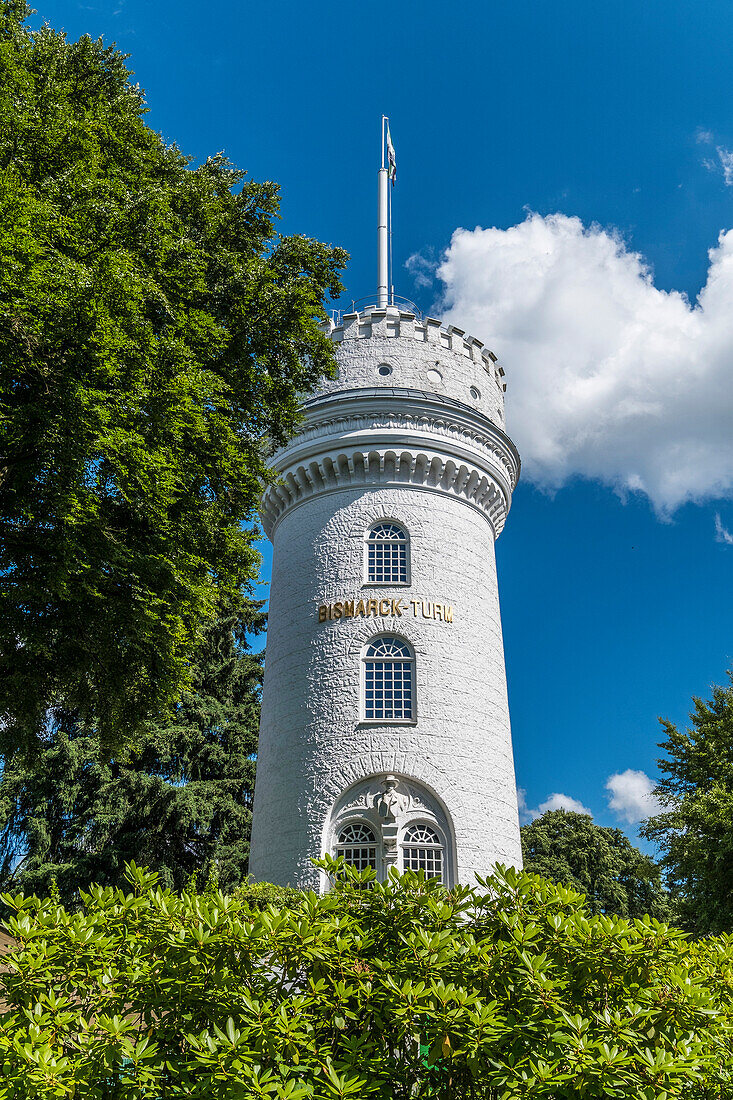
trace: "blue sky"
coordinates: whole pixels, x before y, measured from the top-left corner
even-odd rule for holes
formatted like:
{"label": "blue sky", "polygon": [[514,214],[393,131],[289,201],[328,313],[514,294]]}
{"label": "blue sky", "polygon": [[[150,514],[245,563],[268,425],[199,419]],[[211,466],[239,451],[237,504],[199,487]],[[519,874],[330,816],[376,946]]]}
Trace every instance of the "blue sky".
{"label": "blue sky", "polygon": [[587,806],[600,824],[621,824],[634,838],[640,780],[617,781],[617,811],[609,806],[608,778],[632,770],[654,777],[660,714],[684,724],[693,693],[706,696],[732,662],[733,473],[733,239],[718,237],[733,226],[733,120],[729,80],[733,65],[733,9],[729,1],[619,0],[601,6],[577,2],[406,4],[375,8],[331,3],[270,3],[40,0],[35,22],[118,42],[147,93],[150,123],[197,160],[221,150],[253,177],[275,179],[282,185],[283,232],[301,232],[346,246],[353,258],[345,281],[354,298],[374,291],[375,217],[380,114],[390,114],[399,167],[394,203],[395,289],[431,312],[439,310],[494,348],[508,373],[508,426],[524,457],[524,476],[497,548],[517,774],[530,809],[560,793]]}

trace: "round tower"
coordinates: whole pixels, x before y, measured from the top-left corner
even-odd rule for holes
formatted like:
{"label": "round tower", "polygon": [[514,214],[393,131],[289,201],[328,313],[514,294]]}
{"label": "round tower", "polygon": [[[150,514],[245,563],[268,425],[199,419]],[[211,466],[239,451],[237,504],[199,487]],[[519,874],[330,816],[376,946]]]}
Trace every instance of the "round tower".
{"label": "round tower", "polygon": [[426,870],[450,885],[490,873],[495,862],[522,865],[494,546],[504,524],[519,471],[519,455],[504,430],[504,375],[491,351],[459,329],[390,304],[346,314],[330,326],[339,373],[305,404],[301,431],[273,457],[279,480],[264,493],[260,516],[274,551],[250,864],[255,879],[315,888],[324,883],[310,861],[328,852],[361,866],[373,865],[382,879],[392,866]]}

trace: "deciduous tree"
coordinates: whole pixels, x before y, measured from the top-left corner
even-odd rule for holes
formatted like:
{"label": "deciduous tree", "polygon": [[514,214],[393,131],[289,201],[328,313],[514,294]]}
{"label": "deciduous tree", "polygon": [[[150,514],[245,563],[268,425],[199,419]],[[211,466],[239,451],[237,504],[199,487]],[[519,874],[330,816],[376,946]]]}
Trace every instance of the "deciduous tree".
{"label": "deciduous tree", "polygon": [[29,10],[23,0],[0,0],[0,752],[31,746],[44,730],[49,708],[63,707],[95,726],[103,751],[117,747],[180,695],[200,624],[213,616],[219,592],[234,595],[256,571],[258,562],[248,527],[266,470],[267,442],[284,440],[297,422],[298,397],[333,367],[331,344],[319,327],[327,297],[339,293],[344,252],[301,236],[277,237],[278,187],[250,181],[218,155],[197,166],[145,123],[146,103],[118,51],[86,36],[74,43],[47,27],[32,33],[23,22]]}
{"label": "deciduous tree", "polygon": [[659,719],[667,737],[659,744],[665,755],[658,762],[662,777],[655,793],[666,809],[645,823],[642,833],[660,846],[672,894],[676,901],[683,926],[699,934],[733,930],[733,673],[729,673],[730,683],[726,686],[713,686],[712,699],[705,701],[695,696],[690,728],[681,731],[669,720]]}
{"label": "deciduous tree", "polygon": [[521,829],[524,868],[585,893],[590,910],[595,913],[613,913],[626,917],[639,918],[646,914],[661,919],[669,919],[672,913],[669,897],[662,883],[660,869],[653,859],[635,848],[621,830],[597,826],[589,816],[560,809],[547,812]]}

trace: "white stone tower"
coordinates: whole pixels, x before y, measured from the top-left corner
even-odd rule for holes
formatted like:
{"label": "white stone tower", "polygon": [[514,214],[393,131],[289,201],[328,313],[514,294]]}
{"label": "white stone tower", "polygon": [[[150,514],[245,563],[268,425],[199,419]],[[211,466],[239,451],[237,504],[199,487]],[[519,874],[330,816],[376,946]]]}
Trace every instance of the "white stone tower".
{"label": "white stone tower", "polygon": [[314,888],[325,885],[311,861],[329,851],[385,876],[391,866],[423,868],[450,884],[490,873],[496,861],[520,866],[521,856],[494,546],[506,518],[519,471],[519,456],[504,430],[503,373],[494,355],[462,330],[385,302],[381,302],[339,318],[330,327],[340,371],[305,403],[302,431],[273,457],[280,480],[265,491],[260,514],[274,552],[250,865],[254,879]]}

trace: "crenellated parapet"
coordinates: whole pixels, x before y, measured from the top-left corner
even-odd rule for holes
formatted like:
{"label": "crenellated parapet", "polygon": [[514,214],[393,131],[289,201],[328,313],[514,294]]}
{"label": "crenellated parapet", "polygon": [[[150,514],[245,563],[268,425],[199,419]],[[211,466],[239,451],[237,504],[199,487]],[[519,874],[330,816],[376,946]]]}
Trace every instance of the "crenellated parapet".
{"label": "crenellated parapet", "polygon": [[502,393],[506,391],[505,374],[496,357],[481,341],[453,325],[444,326],[440,320],[430,317],[420,318],[414,313],[391,307],[384,309],[371,307],[363,311],[343,314],[338,324],[331,320],[326,326],[329,335],[335,343],[356,339],[381,338],[401,338],[451,351],[481,365]]}

